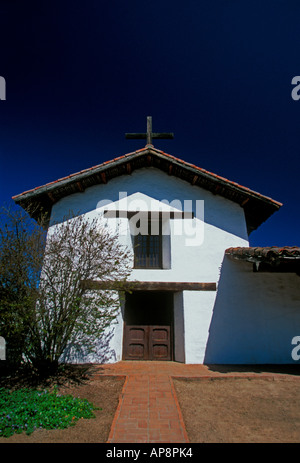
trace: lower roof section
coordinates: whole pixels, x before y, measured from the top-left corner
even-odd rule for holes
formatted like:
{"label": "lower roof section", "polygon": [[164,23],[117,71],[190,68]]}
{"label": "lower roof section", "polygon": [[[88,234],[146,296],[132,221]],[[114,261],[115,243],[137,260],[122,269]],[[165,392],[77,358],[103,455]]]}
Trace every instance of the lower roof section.
{"label": "lower roof section", "polygon": [[228,248],[225,252],[226,255],[233,259],[241,261],[249,262],[254,264],[254,271],[284,272],[300,274],[300,247],[296,246],[288,246],[280,247],[273,246],[269,247],[244,247]]}
{"label": "lower roof section", "polygon": [[279,259],[283,260],[287,259],[300,260],[300,247],[294,246],[290,246],[280,247],[272,246],[270,247],[242,247],[228,248],[225,252],[225,254],[241,260],[247,260],[252,262],[261,261],[270,261]]}

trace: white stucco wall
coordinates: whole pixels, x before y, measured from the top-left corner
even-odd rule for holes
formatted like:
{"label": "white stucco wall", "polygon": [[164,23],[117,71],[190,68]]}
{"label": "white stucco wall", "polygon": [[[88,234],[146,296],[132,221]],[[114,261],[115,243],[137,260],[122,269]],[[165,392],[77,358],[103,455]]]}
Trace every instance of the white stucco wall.
{"label": "white stucco wall", "polygon": [[[194,211],[195,219],[170,219],[170,246],[171,254],[167,257],[168,263],[164,269],[133,269],[131,279],[143,281],[153,281],[218,282],[225,249],[229,247],[248,246],[248,240],[244,212],[239,205],[153,168],[136,170],[132,175],[118,177],[105,184],[94,186],[81,193],[77,193],[62,199],[53,206],[51,224],[62,219],[70,212],[83,214],[91,218],[102,214],[105,209],[113,209],[116,205],[119,210],[138,210],[134,207],[152,203],[152,209],[161,208],[163,199],[172,206],[164,205],[163,210],[175,210]],[[203,363],[209,334],[209,329],[215,304],[216,292],[186,291],[174,297],[175,347],[175,359],[189,363]],[[110,343],[113,353],[111,361],[118,361],[122,358],[123,324],[122,309]],[[129,223],[127,218],[117,219],[105,219],[114,230],[117,222],[122,232],[120,238],[123,243],[132,248]],[[178,233],[183,224],[182,233]]]}
{"label": "white stucco wall", "polygon": [[[134,269],[131,278],[146,281],[201,281],[206,282],[217,281],[225,249],[231,246],[248,246],[248,239],[243,209],[238,205],[221,197],[174,177],[168,175],[154,168],[147,168],[136,171],[131,175],[118,177],[105,184],[93,186],[82,193],[74,194],[64,198],[54,205],[51,218],[51,222],[62,220],[69,212],[85,214],[91,218],[101,214],[106,209],[112,209],[119,206],[123,211],[124,205],[131,211],[148,200],[147,207],[152,199],[165,210],[178,210],[178,208],[163,206],[161,202],[165,200],[170,203],[181,206],[181,210],[192,210],[197,216],[197,201],[201,201],[204,206],[204,224],[203,218],[185,219],[182,234],[174,234],[180,232],[181,219],[170,220],[171,236],[171,269]],[[122,225],[123,232],[127,228],[127,236],[121,236],[122,241],[132,247],[129,228],[127,219],[117,219]],[[114,228],[116,220],[107,218],[107,222]],[[104,207],[105,199],[107,203],[112,202],[117,204]],[[200,236],[195,240],[197,223]],[[119,202],[120,192],[127,197]]]}
{"label": "white stucco wall", "polygon": [[199,291],[183,291],[184,305],[184,327],[185,349],[185,363],[192,364],[203,364],[204,362],[207,343],[209,335],[209,331],[216,294],[215,292]]}
{"label": "white stucco wall", "polygon": [[251,263],[233,261],[225,256],[222,269],[217,295],[209,328],[209,333],[204,360],[205,363],[216,364],[274,364],[295,363],[291,355],[293,347],[291,343],[294,336],[300,336],[300,277],[293,273],[267,273],[253,272]]}

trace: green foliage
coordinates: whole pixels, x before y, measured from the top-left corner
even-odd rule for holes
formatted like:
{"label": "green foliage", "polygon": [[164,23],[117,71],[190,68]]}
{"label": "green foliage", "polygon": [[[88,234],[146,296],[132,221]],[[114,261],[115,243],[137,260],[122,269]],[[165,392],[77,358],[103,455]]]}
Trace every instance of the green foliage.
{"label": "green foliage", "polygon": [[11,392],[4,388],[0,388],[0,436],[4,437],[8,437],[16,433],[22,433],[24,430],[29,436],[36,428],[53,429],[63,429],[73,425],[81,418],[89,419],[95,417],[93,411],[99,409],[85,399],[76,398],[70,395],[62,395],[58,394],[56,388],[52,392],[39,390],[25,389],[16,390]]}
{"label": "green foliage", "polygon": [[132,266],[132,259],[126,247],[121,245],[118,234],[106,227],[101,217],[89,218],[84,215],[72,215],[58,223],[51,222],[47,230],[35,222],[22,211],[0,210],[0,335],[5,338],[7,345],[7,361],[17,365],[24,361],[29,362],[40,371],[53,372],[57,367],[59,361],[66,361],[70,358],[95,352],[101,341],[105,346],[107,331],[115,322],[120,310],[120,294],[116,291],[97,291],[87,290],[83,283],[90,280],[123,282],[127,280]]}
{"label": "green foliage", "polygon": [[32,322],[37,293],[38,284],[42,263],[45,244],[46,231],[21,210],[14,210],[2,207],[0,211],[0,333],[5,338],[7,345],[7,362],[14,364],[20,363],[29,331],[29,326]]}

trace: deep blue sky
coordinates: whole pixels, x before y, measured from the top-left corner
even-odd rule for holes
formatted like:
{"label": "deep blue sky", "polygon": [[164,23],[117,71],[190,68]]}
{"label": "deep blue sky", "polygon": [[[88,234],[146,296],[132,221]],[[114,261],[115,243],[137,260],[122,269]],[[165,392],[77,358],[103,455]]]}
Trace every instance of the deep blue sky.
{"label": "deep blue sky", "polygon": [[250,245],[299,245],[300,101],[291,99],[292,78],[300,74],[300,2],[296,0],[159,0],[105,0],[54,0],[50,2],[9,0],[0,0],[0,75],[6,79],[7,90],[6,101],[0,101],[0,204],[9,202],[11,196],[140,148],[146,144],[140,140],[125,140],[125,132],[145,132],[147,115],[153,115],[153,131],[175,132],[174,140],[154,142],[155,147],[250,188],[283,203],[283,207],[250,236]]}

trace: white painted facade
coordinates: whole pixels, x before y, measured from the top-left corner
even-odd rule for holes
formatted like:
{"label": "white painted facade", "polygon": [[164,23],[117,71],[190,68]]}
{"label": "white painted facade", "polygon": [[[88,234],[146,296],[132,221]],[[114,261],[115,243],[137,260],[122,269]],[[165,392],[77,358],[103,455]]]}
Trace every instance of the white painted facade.
{"label": "white painted facade", "polygon": [[210,325],[205,357],[205,363],[223,364],[296,364],[298,359],[292,359],[292,351],[295,347],[292,343],[293,338],[300,335],[300,292],[299,277],[294,273],[259,273],[253,272],[251,263],[234,261],[225,255],[222,266],[222,270]]}
{"label": "white painted facade", "polygon": [[[95,185],[80,193],[70,194],[53,205],[50,227],[70,212],[84,214],[88,217],[102,216],[104,210],[141,211],[165,211],[164,230],[170,232],[163,237],[163,269],[133,269],[130,279],[142,281],[187,282],[217,282],[217,291],[183,291],[174,293],[174,360],[187,363],[293,363],[290,354],[292,337],[297,335],[296,326],[300,327],[300,293],[296,275],[253,274],[251,264],[231,262],[223,257],[226,248],[249,246],[244,210],[237,204],[177,178],[168,175],[157,169],[149,167],[136,170],[130,175],[119,176],[104,184]],[[123,344],[123,323],[124,307],[120,307],[117,323],[112,327],[113,333],[109,346],[111,354],[104,361],[115,362],[122,360]],[[129,219],[125,218],[104,218],[110,228],[119,227],[121,241],[132,249],[133,226]],[[194,211],[194,219],[168,219],[168,211]],[[99,347],[99,357],[79,359],[83,361],[103,362]]]}

